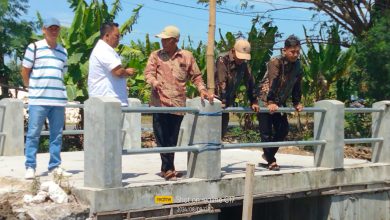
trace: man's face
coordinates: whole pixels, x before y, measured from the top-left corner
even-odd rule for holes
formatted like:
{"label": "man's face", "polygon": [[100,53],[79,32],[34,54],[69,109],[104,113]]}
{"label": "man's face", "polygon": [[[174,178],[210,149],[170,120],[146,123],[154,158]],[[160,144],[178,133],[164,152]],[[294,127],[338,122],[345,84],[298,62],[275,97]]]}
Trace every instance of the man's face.
{"label": "man's face", "polygon": [[288,47],[283,49],[284,55],[289,62],[294,62],[299,58],[300,52],[301,47],[299,46],[290,46],[292,47]]}
{"label": "man's face", "polygon": [[43,32],[46,38],[50,39],[48,40],[56,41],[56,40],[59,35],[60,31],[60,27],[56,25],[51,25],[53,26],[50,26],[46,28],[44,26],[43,31]]}
{"label": "man's face", "polygon": [[119,28],[114,26],[110,32],[105,34],[105,40],[111,47],[116,48],[118,46],[120,38],[121,37],[119,32]]}
{"label": "man's face", "polygon": [[177,45],[178,39],[174,38],[164,38],[166,39],[161,39],[163,50],[167,52],[172,52],[176,50],[177,49]]}
{"label": "man's face", "polygon": [[234,54],[233,52],[234,57],[233,55],[235,63],[238,65],[240,65],[246,61],[243,59],[239,59],[236,55],[236,53],[234,49],[233,48]]}

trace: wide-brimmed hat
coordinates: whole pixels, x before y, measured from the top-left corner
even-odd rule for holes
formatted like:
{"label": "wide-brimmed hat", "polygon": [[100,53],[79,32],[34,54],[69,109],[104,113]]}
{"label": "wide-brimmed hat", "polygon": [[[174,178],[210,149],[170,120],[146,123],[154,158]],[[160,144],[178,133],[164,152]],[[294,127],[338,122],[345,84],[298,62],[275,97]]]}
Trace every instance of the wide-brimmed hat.
{"label": "wide-brimmed hat", "polygon": [[162,39],[173,38],[177,38],[177,40],[180,36],[180,32],[178,28],[172,25],[168,26],[166,26],[161,33],[160,33],[155,36]]}
{"label": "wide-brimmed hat", "polygon": [[251,55],[250,52],[251,48],[250,44],[247,40],[241,39],[236,40],[234,47],[235,53],[235,54],[238,59],[249,60],[251,59]]}

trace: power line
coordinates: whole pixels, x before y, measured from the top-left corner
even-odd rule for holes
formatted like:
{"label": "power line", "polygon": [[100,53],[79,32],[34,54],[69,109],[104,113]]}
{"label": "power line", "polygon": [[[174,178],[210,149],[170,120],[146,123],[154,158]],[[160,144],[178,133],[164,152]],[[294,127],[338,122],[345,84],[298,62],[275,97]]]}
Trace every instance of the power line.
{"label": "power line", "polygon": [[[205,11],[208,11],[208,9],[198,7],[182,4],[175,3],[162,0],[153,0],[153,1],[165,4],[173,5],[175,6],[188,8]],[[286,18],[270,17],[260,16],[260,18],[267,18],[275,20],[293,21],[297,21],[302,22],[300,21],[311,22],[319,22],[321,21],[316,21],[305,19],[298,19]],[[256,15],[250,15],[239,12],[230,12],[218,10],[216,11],[219,13],[234,15],[241,16],[255,18],[258,16]]]}

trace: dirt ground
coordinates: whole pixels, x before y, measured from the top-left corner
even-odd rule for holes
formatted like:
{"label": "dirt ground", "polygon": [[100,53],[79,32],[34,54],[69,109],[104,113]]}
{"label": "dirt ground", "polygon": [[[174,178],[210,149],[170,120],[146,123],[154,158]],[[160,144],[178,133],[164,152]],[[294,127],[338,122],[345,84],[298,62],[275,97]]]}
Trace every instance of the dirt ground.
{"label": "dirt ground", "polygon": [[89,212],[87,206],[80,203],[77,200],[73,195],[70,195],[68,204],[57,204],[49,200],[39,204],[24,204],[23,199],[24,195],[31,194],[32,186],[32,182],[6,177],[0,177],[0,220],[14,220],[18,219],[29,220],[35,219],[39,220],[60,219],[87,219]]}

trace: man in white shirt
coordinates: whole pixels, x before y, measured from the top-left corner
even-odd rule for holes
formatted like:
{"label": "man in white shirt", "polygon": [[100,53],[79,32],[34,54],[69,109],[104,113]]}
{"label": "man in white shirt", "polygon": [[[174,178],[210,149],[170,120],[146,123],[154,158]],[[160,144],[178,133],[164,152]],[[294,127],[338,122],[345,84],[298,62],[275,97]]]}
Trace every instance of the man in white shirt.
{"label": "man in white shirt", "polygon": [[133,68],[123,68],[121,65],[121,59],[114,49],[118,46],[120,37],[119,29],[117,23],[105,23],[101,26],[100,33],[100,38],[93,50],[90,57],[89,62],[88,89],[89,95],[90,97],[103,96],[114,97],[120,100],[122,106],[128,106],[127,98],[128,98],[126,86],[127,77],[134,75],[135,71]]}

